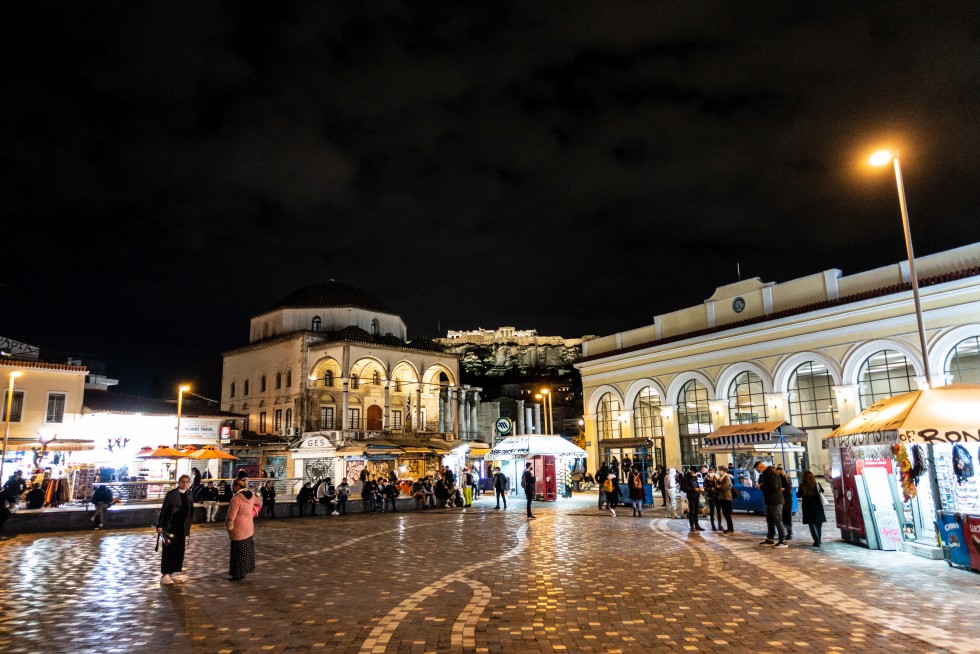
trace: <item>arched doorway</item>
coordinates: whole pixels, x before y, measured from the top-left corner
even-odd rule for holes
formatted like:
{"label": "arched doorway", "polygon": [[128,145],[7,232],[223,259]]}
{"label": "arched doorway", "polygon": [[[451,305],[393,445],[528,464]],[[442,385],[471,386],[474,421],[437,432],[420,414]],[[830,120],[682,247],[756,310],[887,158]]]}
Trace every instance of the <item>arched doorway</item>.
{"label": "arched doorway", "polygon": [[369,431],[380,431],[383,427],[383,411],[381,407],[377,405],[369,405],[366,410],[366,429]]}

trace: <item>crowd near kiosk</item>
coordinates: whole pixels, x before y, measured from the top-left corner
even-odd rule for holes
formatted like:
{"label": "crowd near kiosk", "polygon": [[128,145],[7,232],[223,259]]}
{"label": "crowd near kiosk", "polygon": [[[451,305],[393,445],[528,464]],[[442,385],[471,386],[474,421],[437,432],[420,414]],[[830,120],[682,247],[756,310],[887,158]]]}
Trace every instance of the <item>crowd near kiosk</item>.
{"label": "crowd near kiosk", "polygon": [[792,499],[792,512],[798,512],[796,489],[804,455],[807,432],[783,420],[722,426],[705,437],[701,452],[732,455],[733,469],[733,510],[766,513],[763,495],[756,482],[755,462],[761,460],[773,465],[782,465],[794,485]]}
{"label": "crowd near kiosk", "polygon": [[564,488],[571,484],[571,472],[577,459],[586,458],[587,452],[560,436],[550,435],[521,435],[507,437],[498,443],[485,457],[500,469],[509,479],[512,494],[519,490],[519,482],[528,462],[533,464],[532,469],[536,479],[535,490],[535,498],[540,500],[555,501]]}
{"label": "crowd near kiosk", "polygon": [[851,421],[830,433],[822,443],[829,451],[837,524],[844,540],[873,549],[910,551],[935,558],[944,557],[951,566],[980,570],[980,483],[976,468],[980,453],[980,385],[952,385],[910,392],[877,402]]}

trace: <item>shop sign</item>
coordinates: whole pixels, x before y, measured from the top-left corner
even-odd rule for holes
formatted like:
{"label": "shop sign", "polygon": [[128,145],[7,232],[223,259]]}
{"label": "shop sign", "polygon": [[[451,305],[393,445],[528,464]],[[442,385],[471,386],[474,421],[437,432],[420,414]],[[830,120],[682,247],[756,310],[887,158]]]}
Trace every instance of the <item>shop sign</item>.
{"label": "shop sign", "polygon": [[923,442],[928,443],[954,443],[980,442],[980,428],[975,429],[972,433],[965,430],[948,430],[941,433],[939,429],[928,428],[915,431],[911,429],[900,434],[900,440],[904,442],[919,443]]}
{"label": "shop sign", "polygon": [[183,419],[180,424],[180,436],[218,439],[218,423],[212,422],[189,419]]}
{"label": "shop sign", "polygon": [[823,441],[823,447],[852,447],[891,444],[897,441],[897,434],[894,432],[869,432],[864,433],[841,435],[830,438]]}
{"label": "shop sign", "polygon": [[300,449],[308,449],[325,448],[333,446],[328,438],[321,436],[310,436],[303,440],[300,445]]}

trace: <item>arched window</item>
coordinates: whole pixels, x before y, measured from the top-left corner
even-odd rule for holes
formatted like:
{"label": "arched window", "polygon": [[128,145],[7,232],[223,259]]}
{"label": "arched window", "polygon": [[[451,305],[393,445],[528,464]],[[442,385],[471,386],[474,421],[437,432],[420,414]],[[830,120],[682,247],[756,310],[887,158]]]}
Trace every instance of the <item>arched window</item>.
{"label": "arched window", "polygon": [[378,336],[380,332],[380,324],[378,319],[373,319],[371,325],[371,332],[372,336]]}
{"label": "arched window", "polygon": [[752,371],[745,371],[737,375],[729,387],[728,395],[730,424],[744,424],[767,421],[768,416],[763,383],[760,377]]}
{"label": "arched window", "polygon": [[286,386],[287,388],[291,388],[292,384],[292,374],[291,370],[287,370],[286,375]]}
{"label": "arched window", "polygon": [[708,393],[707,388],[696,380],[691,380],[684,385],[678,394],[677,407],[677,420],[681,450],[681,464],[687,466],[710,462],[712,456],[700,454],[701,438],[712,431]]}
{"label": "arched window", "polygon": [[287,431],[292,428],[292,408],[287,408],[285,412],[285,428]]}
{"label": "arched window", "polygon": [[647,453],[653,465],[665,465],[665,447],[661,409],[661,399],[655,387],[646,387],[641,390],[634,401],[633,409],[634,429],[635,436],[651,440]]}
{"label": "arched window", "polygon": [[600,399],[597,412],[598,430],[599,440],[612,439],[619,439],[621,435],[619,416],[621,412],[621,406],[619,400],[610,393],[606,393]]}
{"label": "arched window", "polygon": [[871,355],[862,365],[858,374],[859,393],[861,409],[866,409],[879,400],[916,390],[915,375],[914,367],[904,354],[893,350],[882,350]]}
{"label": "arched window", "polygon": [[245,396],[248,396],[250,392],[250,384],[248,379],[246,379],[243,383],[243,391]]}
{"label": "arched window", "polygon": [[332,371],[328,369],[324,371],[323,378],[323,387],[332,387],[334,384],[334,376]]}
{"label": "arched window", "polygon": [[275,376],[275,389],[280,389],[282,385],[282,376],[281,372],[277,372]]}
{"label": "arched window", "polygon": [[321,318],[318,316],[314,316],[312,320],[312,331],[319,331],[321,327]]}
{"label": "arched window", "polygon": [[663,427],[660,409],[661,405],[661,399],[655,387],[644,387],[635,399],[633,408],[634,428],[635,436],[643,438],[663,438]]}
{"label": "arched window", "polygon": [[959,342],[949,355],[947,359],[944,371],[949,378],[951,383],[974,384],[980,384],[980,337],[974,336]]}
{"label": "arched window", "polygon": [[236,385],[234,381],[232,381],[230,385],[230,397],[234,399],[236,392]]}
{"label": "arched window", "polygon": [[375,385],[380,385],[381,383],[381,377],[379,371],[374,371],[372,374],[372,383]]}
{"label": "arched window", "polygon": [[359,379],[358,375],[352,373],[350,376],[349,389],[359,389]]}
{"label": "arched window", "polygon": [[260,392],[265,392],[267,383],[266,376],[262,375],[260,379]]}
{"label": "arched window", "polygon": [[796,426],[804,429],[825,428],[833,428],[839,425],[836,397],[833,391],[834,380],[826,366],[819,362],[809,361],[795,368],[790,378],[788,390],[789,392],[788,405],[791,422]]}

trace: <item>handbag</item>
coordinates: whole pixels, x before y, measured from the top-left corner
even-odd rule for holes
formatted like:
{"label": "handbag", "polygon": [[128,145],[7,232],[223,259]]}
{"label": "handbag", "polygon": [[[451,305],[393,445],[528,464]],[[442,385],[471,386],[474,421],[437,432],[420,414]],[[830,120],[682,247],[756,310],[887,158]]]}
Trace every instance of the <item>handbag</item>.
{"label": "handbag", "polygon": [[818,494],[822,506],[827,506],[829,503],[824,494],[822,488],[818,486]]}
{"label": "handbag", "polygon": [[252,506],[252,516],[253,518],[258,517],[261,509],[260,506],[253,503],[251,506]]}

